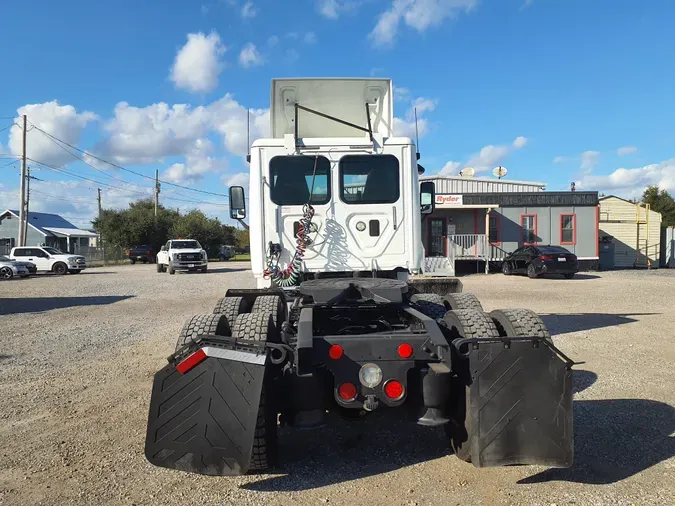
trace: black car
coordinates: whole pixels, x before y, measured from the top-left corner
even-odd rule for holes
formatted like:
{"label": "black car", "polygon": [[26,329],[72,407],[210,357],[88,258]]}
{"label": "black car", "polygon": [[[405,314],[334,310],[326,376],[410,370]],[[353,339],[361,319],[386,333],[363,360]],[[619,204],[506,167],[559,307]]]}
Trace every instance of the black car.
{"label": "black car", "polygon": [[535,278],[543,274],[560,274],[569,279],[573,278],[578,271],[579,267],[577,256],[561,246],[539,245],[534,246],[523,246],[506,256],[502,264],[502,271],[505,275],[509,275],[519,273],[526,273],[531,278]]}

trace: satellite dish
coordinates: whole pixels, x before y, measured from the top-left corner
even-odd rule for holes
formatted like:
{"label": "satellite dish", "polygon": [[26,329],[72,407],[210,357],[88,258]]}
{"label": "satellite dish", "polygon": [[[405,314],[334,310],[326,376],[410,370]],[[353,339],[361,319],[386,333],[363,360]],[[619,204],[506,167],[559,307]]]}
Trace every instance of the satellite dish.
{"label": "satellite dish", "polygon": [[471,167],[466,167],[461,170],[460,169],[459,175],[463,177],[473,177],[475,174],[475,169]]}
{"label": "satellite dish", "polygon": [[501,166],[499,166],[494,168],[492,172],[494,176],[500,179],[506,176],[508,172],[506,168]]}

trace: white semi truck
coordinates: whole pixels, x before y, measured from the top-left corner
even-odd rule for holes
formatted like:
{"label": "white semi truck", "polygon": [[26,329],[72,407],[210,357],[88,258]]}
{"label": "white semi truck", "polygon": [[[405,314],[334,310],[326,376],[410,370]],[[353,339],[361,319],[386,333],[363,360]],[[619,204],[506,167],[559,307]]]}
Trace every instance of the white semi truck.
{"label": "white semi truck", "polygon": [[517,308],[485,312],[477,298],[462,291],[457,280],[423,277],[423,219],[434,211],[434,183],[418,183],[418,153],[413,139],[394,136],[393,89],[389,79],[278,79],[272,81],[271,138],[254,141],[250,155],[249,207],[242,186],[230,188],[231,218],[243,220],[250,211],[251,263],[257,289],[230,287],[211,313],[188,319],[167,365],[156,374],[151,397],[145,449],[147,460],[159,466],[212,475],[233,475],[270,469],[277,458],[277,423],[299,428],[318,428],[329,422],[332,413],[363,413],[405,407],[417,412],[417,424],[445,428],[446,442],[461,459],[480,467],[515,464],[541,464],[557,467],[570,467],[573,457],[572,416],[572,362],[555,347],[540,317],[531,311]]}

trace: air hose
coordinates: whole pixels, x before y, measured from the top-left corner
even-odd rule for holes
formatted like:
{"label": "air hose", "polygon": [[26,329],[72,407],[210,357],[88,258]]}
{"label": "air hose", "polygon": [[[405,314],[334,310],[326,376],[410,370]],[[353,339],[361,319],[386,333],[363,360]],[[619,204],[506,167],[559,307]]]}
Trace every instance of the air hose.
{"label": "air hose", "polygon": [[262,275],[266,279],[270,279],[279,286],[283,287],[287,287],[296,285],[300,274],[300,269],[307,247],[310,243],[309,236],[311,229],[311,224],[315,211],[311,204],[318,160],[318,154],[315,158],[312,180],[312,184],[308,201],[303,206],[303,216],[299,221],[299,225],[296,240],[296,247],[294,255],[288,265],[285,269],[281,269],[279,265],[280,249],[276,252],[269,250],[268,255],[267,268]]}

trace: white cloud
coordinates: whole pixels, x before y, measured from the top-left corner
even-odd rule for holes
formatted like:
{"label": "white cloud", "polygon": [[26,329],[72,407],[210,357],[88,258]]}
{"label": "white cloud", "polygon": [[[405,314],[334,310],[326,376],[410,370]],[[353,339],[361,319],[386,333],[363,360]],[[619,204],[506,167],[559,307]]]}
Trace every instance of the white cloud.
{"label": "white cloud", "polygon": [[416,136],[415,109],[417,109],[417,129],[419,133],[419,137],[423,137],[428,133],[429,125],[428,120],[424,117],[425,113],[433,111],[437,104],[436,100],[419,97],[412,101],[410,106],[403,118],[395,117],[393,125],[393,134],[397,136],[410,138],[414,140]]}
{"label": "white cloud", "polygon": [[620,156],[624,156],[636,153],[638,151],[637,147],[631,146],[623,146],[625,147],[621,147],[617,150],[617,154]]}
{"label": "white cloud", "polygon": [[269,47],[275,47],[279,42],[279,37],[275,35],[269,37],[267,42]]}
{"label": "white cloud", "polygon": [[338,19],[341,15],[354,10],[359,7],[363,0],[316,0],[317,11],[323,16],[330,19]]}
{"label": "white cloud", "polygon": [[204,15],[206,15],[209,11],[210,10],[208,6],[204,4],[201,4],[201,13]]}
{"label": "white cloud", "polygon": [[636,168],[620,168],[607,175],[584,175],[577,183],[577,188],[587,190],[596,190],[615,194],[619,196],[630,197],[641,194],[648,185],[657,185],[661,188],[673,192],[675,188],[675,158]]}
{"label": "white cloud", "polygon": [[515,151],[521,149],[527,145],[527,138],[519,136],[509,145],[489,145],[485,146],[478,152],[470,156],[466,164],[462,164],[462,162],[452,161],[448,163],[438,172],[443,175],[451,175],[457,173],[461,167],[470,167],[474,168],[476,172],[485,172],[491,170],[497,166],[501,166],[506,158]]}
{"label": "white cloud", "polygon": [[529,141],[526,137],[522,136],[518,136],[514,141],[512,145],[513,147],[517,149],[521,149],[527,145]]}
{"label": "white cloud", "polygon": [[410,91],[406,88],[401,87],[393,86],[394,99],[398,101],[408,100],[410,96]]}
{"label": "white cloud", "polygon": [[162,178],[173,182],[180,183],[195,182],[201,180],[206,173],[223,172],[227,167],[226,159],[214,158],[208,155],[213,152],[213,144],[207,139],[197,139],[193,144],[191,151],[185,157],[185,163],[174,163],[163,172]]}
{"label": "white cloud", "polygon": [[286,63],[291,64],[296,62],[300,57],[300,55],[297,50],[296,50],[292,48],[290,49],[286,50],[284,60],[285,58]]}
{"label": "white cloud", "polygon": [[[105,128],[108,134],[105,139],[94,151],[122,165],[129,164],[156,164],[171,156],[185,156],[191,153],[196,141],[207,137],[212,131],[222,136],[224,146],[232,155],[241,156],[247,154],[246,129],[246,109],[228,93],[224,97],[210,104],[193,108],[185,104],[176,104],[172,106],[165,103],[158,103],[143,107],[134,107],[125,102],[119,103],[115,108],[114,117],[106,123]],[[265,109],[251,110],[251,141],[257,138],[269,135],[269,110]]]}
{"label": "white cloud", "polygon": [[444,166],[439,172],[439,175],[446,176],[456,175],[458,173],[461,166],[461,162],[453,161],[448,161]]}
{"label": "white cloud", "polygon": [[600,152],[596,151],[586,151],[581,154],[581,162],[580,169],[585,173],[590,174],[597,165],[599,161]]}
{"label": "white cloud", "polygon": [[436,27],[442,24],[446,19],[455,17],[462,12],[468,12],[477,5],[478,0],[392,0],[390,7],[380,15],[376,25],[370,33],[370,37],[376,46],[391,46],[395,41],[401,22],[421,33],[432,27]]}
{"label": "white cloud", "polygon": [[[72,145],[78,145],[82,133],[87,124],[99,118],[94,113],[86,111],[79,114],[72,105],[60,105],[57,100],[38,104],[30,104],[20,107],[17,111],[18,116],[15,120],[16,124],[22,125],[21,116],[25,114],[29,121],[27,135],[26,149],[28,157],[48,164],[60,166],[77,160],[75,157],[62,149],[53,141],[35,128],[31,129],[31,124]],[[22,131],[20,127],[14,126],[10,129],[8,146],[11,153],[15,155],[20,155],[23,149],[22,142]]]}
{"label": "white cloud", "polygon": [[567,157],[562,156],[558,156],[553,159],[553,163],[555,164],[562,163],[566,162],[568,160]]}
{"label": "white cloud", "polygon": [[247,19],[251,19],[257,16],[259,9],[255,7],[254,3],[250,1],[246,1],[241,10],[241,14],[242,18]]}
{"label": "white cloud", "polygon": [[208,35],[201,33],[188,33],[186,44],[178,51],[171,69],[170,79],[174,82],[176,87],[193,92],[211,92],[218,86],[220,74],[224,67],[221,57],[227,49],[221,42],[219,35],[213,32]]}
{"label": "white cloud", "polygon": [[317,41],[317,37],[315,33],[311,31],[305,34],[304,38],[304,42],[307,44],[315,44]]}
{"label": "white cloud", "polygon": [[288,32],[285,36],[290,39],[296,40],[300,37],[299,36],[298,32]]}
{"label": "white cloud", "polygon": [[246,195],[248,196],[249,191],[249,187],[250,177],[249,172],[240,172],[233,174],[224,174],[221,176],[221,180],[224,186],[228,188],[231,186],[242,186],[244,189]]}
{"label": "white cloud", "polygon": [[254,43],[247,43],[242,49],[239,55],[239,63],[242,67],[247,68],[263,65],[264,61],[263,57],[260,54],[256,47]]}

